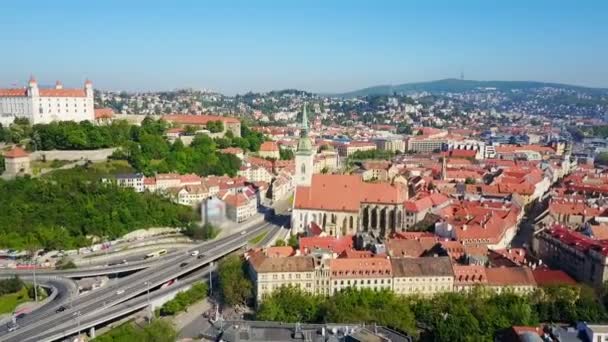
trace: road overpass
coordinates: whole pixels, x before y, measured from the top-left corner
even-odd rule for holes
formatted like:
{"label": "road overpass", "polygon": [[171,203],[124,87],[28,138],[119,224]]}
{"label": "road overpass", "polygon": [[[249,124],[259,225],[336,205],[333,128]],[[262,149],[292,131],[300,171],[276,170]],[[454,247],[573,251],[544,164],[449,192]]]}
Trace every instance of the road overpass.
{"label": "road overpass", "polygon": [[[139,272],[120,279],[116,283],[89,293],[73,300],[70,308],[58,313],[54,313],[20,328],[19,330],[7,334],[0,332],[0,341],[25,341],[42,334],[61,334],[60,327],[74,318],[74,314],[79,313],[80,319],[84,321],[99,314],[98,320],[105,321],[111,320],[110,315],[106,318],[106,313],[115,306],[133,299],[133,298],[157,287],[168,281],[192,272],[228,254],[245,246],[249,239],[270,228],[271,224],[265,223],[259,226],[251,228],[246,231],[219,239],[207,242],[189,250],[185,253],[169,258],[158,259]],[[203,258],[192,257],[189,252],[199,249]],[[73,271],[51,272],[58,275],[74,275]],[[117,273],[116,269],[124,269],[124,267],[114,267],[110,273]],[[36,339],[36,341],[47,341],[47,339]],[[54,340],[51,337],[48,341]]]}

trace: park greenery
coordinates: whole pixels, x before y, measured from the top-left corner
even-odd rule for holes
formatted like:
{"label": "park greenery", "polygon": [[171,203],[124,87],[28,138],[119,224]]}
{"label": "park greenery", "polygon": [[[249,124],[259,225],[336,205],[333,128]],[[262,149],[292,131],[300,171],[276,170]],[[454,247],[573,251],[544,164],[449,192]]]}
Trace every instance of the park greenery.
{"label": "park greenery", "polygon": [[202,226],[200,226],[192,222],[184,229],[183,233],[193,239],[198,240],[206,240],[213,239],[220,233],[220,229],[216,227],[209,223],[207,223]]}
{"label": "park greenery", "polygon": [[83,247],[91,244],[91,237],[117,238],[133,230],[154,227],[185,227],[196,218],[191,208],[178,205],[159,195],[151,193],[139,193],[110,184],[104,184],[98,181],[91,181],[87,170],[83,168],[55,172],[46,177],[40,178],[23,177],[10,181],[0,180],[0,220],[0,248],[27,249],[34,247],[56,250]]}
{"label": "park greenery", "polygon": [[124,342],[128,341],[149,342],[174,342],[178,336],[177,332],[172,324],[164,320],[154,320],[149,324],[142,327],[138,326],[131,322],[128,322],[117,327],[111,330],[106,333],[95,338],[94,341],[99,342]]}
{"label": "park greenery", "polygon": [[394,152],[387,150],[379,150],[375,149],[373,150],[361,151],[357,151],[353,153],[349,156],[349,161],[360,160],[373,159],[390,160],[394,156]]}
{"label": "park greenery", "polygon": [[374,291],[367,289],[358,290],[350,288],[342,291],[330,297],[316,296],[294,287],[284,287],[277,290],[262,302],[257,312],[257,319],[274,321],[319,323],[324,322],[359,323],[363,322],[384,325],[417,336],[422,327],[421,340],[438,341],[492,341],[497,333],[514,325],[535,326],[543,322],[573,323],[577,321],[600,322],[608,318],[605,308],[592,289],[585,286],[570,286],[561,285],[540,288],[528,295],[520,295],[508,290],[498,293],[482,287],[475,288],[469,293],[443,293],[432,297],[400,296],[390,291]]}
{"label": "park greenery", "polygon": [[[86,121],[77,123],[72,121],[53,122],[48,124],[37,124],[32,126],[25,120],[17,120],[8,127],[0,127],[0,140],[12,143],[26,143],[29,150],[89,150],[114,147],[118,149],[112,157],[116,160],[126,160],[136,171],[149,175],[166,172],[195,173],[202,175],[236,175],[241,161],[234,155],[221,153],[219,149],[229,147],[239,147],[247,151],[257,151],[264,140],[263,134],[253,131],[243,122],[241,129],[241,137],[235,137],[231,131],[227,131],[223,138],[212,139],[204,134],[197,134],[190,146],[184,146],[183,142],[179,139],[172,143],[166,139],[165,134],[169,126],[167,122],[146,117],[140,125],[132,125],[123,120],[118,120],[106,125],[96,125]],[[213,132],[221,132],[225,129],[222,121],[210,121],[206,128]],[[186,131],[194,135],[196,130],[192,127],[186,127]]]}
{"label": "park greenery", "polygon": [[293,150],[289,149],[281,149],[279,150],[280,156],[280,160],[291,160],[295,158],[295,156]]}
{"label": "park greenery", "polygon": [[198,282],[193,285],[189,290],[178,293],[175,298],[167,302],[162,306],[160,310],[160,314],[164,316],[173,315],[182,311],[186,310],[187,307],[207,297],[208,293],[208,288],[207,284],[202,282]]}
{"label": "park greenery", "polygon": [[216,121],[210,121],[206,123],[206,127],[209,132],[214,133],[219,133],[223,131],[224,129],[224,125],[222,121],[218,120]]}
{"label": "park greenery", "polygon": [[[17,276],[13,276],[12,278],[2,279],[0,281],[0,314],[13,312],[18,305],[22,303],[27,302],[36,298],[36,294],[34,290],[34,286],[25,283]],[[46,298],[46,293],[42,288],[38,287],[38,299],[40,300]]]}
{"label": "park greenery", "polygon": [[248,304],[252,300],[253,292],[253,286],[251,281],[247,275],[247,263],[238,255],[232,254],[221,260],[218,266],[218,277],[220,293],[223,302],[228,305],[235,305]]}

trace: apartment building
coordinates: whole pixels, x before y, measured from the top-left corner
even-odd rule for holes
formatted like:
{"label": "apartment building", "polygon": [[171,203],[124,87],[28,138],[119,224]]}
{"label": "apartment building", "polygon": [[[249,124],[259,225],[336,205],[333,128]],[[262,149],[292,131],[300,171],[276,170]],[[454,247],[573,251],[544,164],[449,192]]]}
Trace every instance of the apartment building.
{"label": "apartment building", "polygon": [[449,257],[425,257],[421,258],[394,258],[390,260],[393,272],[393,291],[398,294],[408,295],[412,294],[431,295],[442,292],[449,292],[453,290],[454,282],[454,274],[451,262]]}
{"label": "apartment building", "polygon": [[538,256],[547,264],[556,268],[563,270],[578,281],[584,282],[597,288],[601,288],[608,279],[608,242],[605,240],[596,240],[579,232],[577,232],[565,226],[556,224],[535,235],[534,247]]}

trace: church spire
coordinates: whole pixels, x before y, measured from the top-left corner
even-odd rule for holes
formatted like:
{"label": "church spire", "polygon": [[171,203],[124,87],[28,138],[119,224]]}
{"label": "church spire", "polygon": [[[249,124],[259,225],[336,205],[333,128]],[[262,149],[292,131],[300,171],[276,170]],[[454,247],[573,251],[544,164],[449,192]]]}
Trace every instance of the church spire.
{"label": "church spire", "polygon": [[304,104],[302,118],[302,126],[300,132],[300,137],[298,143],[297,152],[308,153],[312,151],[312,142],[309,137],[309,133],[308,120],[307,115],[306,104]]}
{"label": "church spire", "polygon": [[300,136],[303,137],[307,137],[308,135],[308,129],[309,131],[307,114],[306,102],[303,107],[302,122],[302,124]]}

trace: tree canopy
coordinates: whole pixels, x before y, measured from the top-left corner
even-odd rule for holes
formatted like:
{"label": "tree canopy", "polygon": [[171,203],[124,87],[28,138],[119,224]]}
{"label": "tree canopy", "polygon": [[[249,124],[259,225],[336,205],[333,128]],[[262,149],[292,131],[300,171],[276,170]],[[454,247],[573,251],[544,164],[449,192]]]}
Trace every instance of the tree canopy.
{"label": "tree canopy", "polygon": [[390,291],[378,291],[348,288],[329,297],[312,295],[295,287],[284,287],[276,290],[261,303],[257,312],[257,319],[276,321],[320,323],[325,322],[348,323],[366,322],[388,326],[415,336],[423,328],[424,340],[435,341],[493,341],[497,333],[514,325],[529,326],[536,326],[541,322],[550,322],[573,323],[577,321],[603,322],[607,317],[605,308],[591,289],[585,286],[561,286],[541,287],[532,293],[525,295],[516,294],[508,289],[499,294],[483,287],[475,288],[469,293],[443,293],[432,297],[400,296]]}
{"label": "tree canopy", "polygon": [[69,249],[89,245],[88,236],[116,238],[136,229],[154,227],[184,227],[196,217],[191,208],[172,203],[167,199],[153,193],[137,193],[130,189],[121,188],[111,184],[103,184],[98,181],[91,181],[86,169],[76,169],[56,173],[46,178],[20,178],[10,181],[0,180],[0,248],[22,249],[32,244],[48,249]]}
{"label": "tree canopy", "polygon": [[218,273],[220,293],[223,301],[228,305],[247,304],[251,299],[253,286],[247,275],[246,270],[247,264],[237,255],[231,255],[221,260],[218,266]]}

